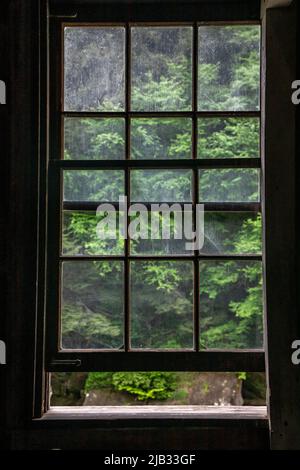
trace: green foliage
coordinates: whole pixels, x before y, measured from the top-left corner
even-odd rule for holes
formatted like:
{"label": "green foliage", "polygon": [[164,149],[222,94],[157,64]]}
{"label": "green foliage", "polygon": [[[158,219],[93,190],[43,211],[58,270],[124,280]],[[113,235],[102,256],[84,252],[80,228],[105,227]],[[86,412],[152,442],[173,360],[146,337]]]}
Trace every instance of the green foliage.
{"label": "green foliage", "polygon": [[247,373],[245,372],[240,372],[240,374],[239,372],[237,376],[238,378],[238,379],[243,381],[247,380]]}
{"label": "green foliage", "polygon": [[139,372],[127,373],[120,372],[113,375],[113,384],[116,390],[120,391],[124,391],[135,396],[139,401],[154,400],[165,400],[171,397],[176,385],[176,374],[164,372],[160,372],[138,373]]}
{"label": "green foliage", "polygon": [[113,376],[113,372],[92,372],[90,373],[89,373],[85,383],[84,389],[85,393],[87,393],[92,390],[106,389],[106,388],[110,389],[112,385]]}

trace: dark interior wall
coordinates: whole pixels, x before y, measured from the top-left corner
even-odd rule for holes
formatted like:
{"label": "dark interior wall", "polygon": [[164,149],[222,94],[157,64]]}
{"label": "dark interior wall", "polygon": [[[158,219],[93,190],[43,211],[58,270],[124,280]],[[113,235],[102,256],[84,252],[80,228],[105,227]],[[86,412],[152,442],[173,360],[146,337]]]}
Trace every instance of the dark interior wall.
{"label": "dark interior wall", "polygon": [[[6,203],[2,208],[1,213],[5,218],[5,244],[3,252],[5,282],[1,284],[1,335],[5,339],[7,346],[7,366],[0,366],[1,379],[0,386],[2,395],[0,405],[2,428],[5,436],[0,439],[1,446],[13,447],[11,429],[24,428],[32,415],[31,403],[33,394],[36,302],[37,236],[39,137],[37,122],[38,116],[39,83],[38,78],[38,12],[39,0],[14,0],[7,2],[1,2],[0,8],[1,28],[1,77],[7,80],[7,103],[2,109],[5,133],[5,143],[1,142],[1,161],[6,163],[3,177],[1,164],[1,179],[0,190],[7,193]],[[5,307],[3,308],[2,298],[5,298]],[[1,126],[1,140],[3,135]],[[3,324],[5,329],[2,335]]]}
{"label": "dark interior wall", "polygon": [[[1,243],[0,248],[1,262],[0,273],[1,279],[0,338],[7,340],[8,366],[0,366],[0,448],[32,447],[39,448],[41,433],[43,445],[47,446],[47,438],[55,444],[58,437],[65,434],[63,429],[58,435],[56,430],[46,431],[39,430],[34,433],[30,428],[32,409],[27,405],[33,401],[35,330],[36,310],[39,305],[36,290],[37,261],[38,247],[37,217],[39,208],[38,187],[40,140],[38,129],[39,90],[38,73],[39,66],[38,49],[38,10],[39,0],[12,0],[0,4],[0,79],[6,80],[8,89],[7,106],[0,106],[0,130],[1,174],[2,178],[0,186],[1,201],[6,201],[0,212],[0,229]],[[237,2],[229,1],[226,6],[237,4],[244,10],[246,2]],[[67,0],[52,0],[55,4],[68,3]],[[222,436],[224,446],[226,436],[219,429],[217,435]],[[236,430],[232,434],[243,434],[246,430]],[[251,5],[256,5],[256,15],[258,2],[251,1]],[[298,76],[300,80],[299,59],[298,54]],[[76,430],[78,439],[81,439],[80,431]],[[68,437],[70,446],[72,436],[69,432]],[[300,190],[298,185],[298,201],[300,201]],[[243,441],[246,446],[247,432]],[[300,40],[298,27],[298,45]],[[262,444],[267,445],[267,439]],[[300,239],[299,232],[296,240]]]}

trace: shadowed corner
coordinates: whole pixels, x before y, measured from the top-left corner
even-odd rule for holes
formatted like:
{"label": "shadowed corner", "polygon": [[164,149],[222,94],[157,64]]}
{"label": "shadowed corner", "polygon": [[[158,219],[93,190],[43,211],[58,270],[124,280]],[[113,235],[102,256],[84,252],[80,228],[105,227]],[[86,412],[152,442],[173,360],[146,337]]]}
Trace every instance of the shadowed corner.
{"label": "shadowed corner", "polygon": [[6,104],[6,86],[4,81],[0,80],[0,104]]}

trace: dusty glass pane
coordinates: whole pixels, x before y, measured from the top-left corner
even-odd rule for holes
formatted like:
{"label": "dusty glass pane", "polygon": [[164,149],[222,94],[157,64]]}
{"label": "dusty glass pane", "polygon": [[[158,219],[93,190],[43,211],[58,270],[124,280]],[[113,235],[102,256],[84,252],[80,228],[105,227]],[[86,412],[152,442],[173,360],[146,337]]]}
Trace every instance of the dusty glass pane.
{"label": "dusty glass pane", "polygon": [[200,180],[199,189],[201,202],[259,202],[260,198],[260,171],[256,169],[234,169],[224,170],[211,169],[207,170],[199,170]]}
{"label": "dusty glass pane", "polygon": [[190,202],[192,199],[192,171],[180,170],[131,170],[131,201],[136,202]]}
{"label": "dusty glass pane", "polygon": [[253,213],[225,212],[205,212],[204,217],[204,240],[204,244],[201,253],[206,255],[239,254],[260,254],[262,250],[262,224],[261,215]]}
{"label": "dusty glass pane", "polygon": [[193,348],[193,262],[184,262],[159,261],[155,262],[131,262],[131,348],[146,349],[179,349],[184,348],[189,349]]}
{"label": "dusty glass pane", "polygon": [[123,347],[123,296],[123,266],[122,262],[112,261],[97,262],[69,261],[62,264],[61,327],[61,343],[63,349],[118,349]]}
{"label": "dusty glass pane", "polygon": [[63,173],[63,187],[64,201],[71,201],[118,202],[120,196],[124,195],[124,171],[106,170],[65,170]]}
{"label": "dusty glass pane", "polygon": [[257,261],[230,261],[226,262],[214,261],[200,261],[200,349],[255,349],[263,347],[263,318],[262,263]]}
{"label": "dusty glass pane", "polygon": [[134,27],[131,29],[132,35],[132,75],[131,86],[132,90],[131,101],[131,108],[135,111],[186,111],[191,110],[192,94],[192,27]]}
{"label": "dusty glass pane", "polygon": [[125,120],[116,118],[99,119],[81,118],[65,118],[64,123],[64,141],[65,145],[64,152],[64,158],[67,160],[107,160],[111,159],[116,160],[124,159],[125,155]]}
{"label": "dusty glass pane", "polygon": [[183,159],[192,158],[192,121],[186,118],[150,119],[143,119],[133,119],[131,122],[131,158],[136,159]]}
{"label": "dusty glass pane", "polygon": [[121,238],[119,230],[119,213],[115,212],[111,219],[108,221],[108,213],[103,211],[96,213],[96,211],[63,211],[62,253],[66,256],[77,256],[100,255],[104,256],[115,255],[120,255],[124,253],[124,240]]}
{"label": "dusty glass pane", "polygon": [[65,27],[64,32],[64,92],[65,96],[64,109],[68,111],[117,111],[124,110],[125,102],[125,28],[121,27]]}
{"label": "dusty glass pane", "polygon": [[260,158],[260,126],[259,119],[255,118],[204,118],[198,120],[198,158],[208,159],[237,158]]}
{"label": "dusty glass pane", "polygon": [[222,110],[233,111],[257,111],[260,107],[260,25],[232,25],[230,26],[200,26],[199,31],[199,67],[198,110],[203,111],[218,111]]}

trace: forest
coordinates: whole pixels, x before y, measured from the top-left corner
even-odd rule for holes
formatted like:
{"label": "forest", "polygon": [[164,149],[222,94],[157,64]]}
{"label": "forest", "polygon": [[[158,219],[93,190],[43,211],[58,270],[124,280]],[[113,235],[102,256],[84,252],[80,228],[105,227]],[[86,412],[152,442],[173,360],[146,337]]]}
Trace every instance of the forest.
{"label": "forest", "polygon": [[[260,255],[262,248],[262,218],[258,208],[260,201],[260,170],[253,168],[216,169],[212,167],[198,171],[198,203],[222,203],[222,210],[205,211],[205,243],[199,254],[207,256],[199,261],[200,349],[257,349],[263,347],[262,263],[256,260],[217,260],[218,255]],[[260,158],[260,119],[254,114],[260,110],[260,27],[253,25],[233,25],[229,26],[201,26],[198,30],[198,65],[197,110],[208,114],[199,115],[197,123],[197,158],[202,160]],[[192,118],[185,115],[176,117],[155,117],[156,112],[189,113],[193,108],[193,28],[188,26],[131,27],[130,111],[151,113],[150,117],[132,117],[130,121],[130,159],[187,160],[193,157]],[[107,112],[109,117],[64,117],[64,158],[68,160],[123,160],[126,156],[126,127],[124,117],[112,115],[126,111],[125,27],[66,27],[65,35],[64,109],[70,112]],[[130,240],[130,254],[137,256],[130,264],[131,344],[132,349],[193,349],[193,263],[188,257],[183,239]],[[124,261],[111,260],[85,261],[65,261],[62,268],[61,319],[61,344],[64,349],[123,349],[124,295]],[[125,255],[125,245],[117,229],[116,233],[107,232],[107,240],[98,239],[96,226],[105,215],[94,211],[65,209],[63,213],[61,250],[65,257]],[[130,202],[190,203],[193,196],[193,171],[188,169],[130,170]],[[124,194],[125,180],[124,170],[72,170],[63,171],[63,198],[65,203],[116,202]],[[155,389],[153,381],[164,382],[161,400],[174,388],[172,376],[148,373],[148,385]],[[128,386],[126,374],[109,375],[110,385],[125,391]],[[86,383],[104,381],[108,380],[105,374],[90,373]],[[161,256],[186,255],[184,260],[158,260]],[[139,255],[157,255],[157,261],[138,260]],[[250,208],[239,211],[233,210],[235,203],[243,203]],[[230,116],[213,116],[214,112],[231,112]],[[135,384],[135,390],[143,389]],[[246,111],[251,115],[240,115]]]}

